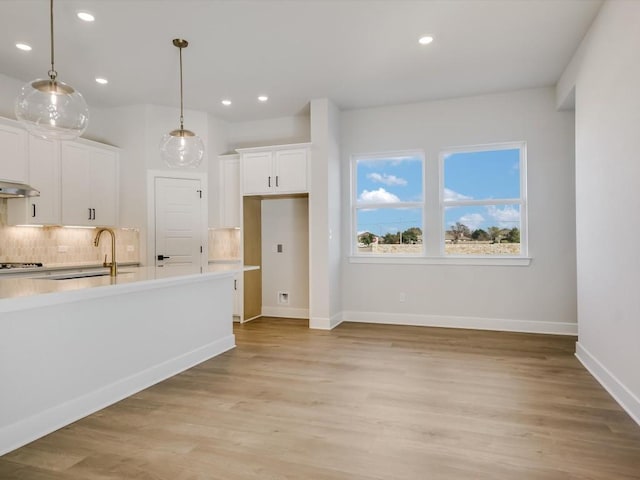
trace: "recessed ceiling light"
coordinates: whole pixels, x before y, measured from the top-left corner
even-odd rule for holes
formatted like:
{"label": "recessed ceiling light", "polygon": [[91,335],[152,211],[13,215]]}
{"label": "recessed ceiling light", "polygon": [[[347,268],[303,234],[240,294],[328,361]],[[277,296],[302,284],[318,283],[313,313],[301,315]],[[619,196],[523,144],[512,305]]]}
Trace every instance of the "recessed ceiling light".
{"label": "recessed ceiling light", "polygon": [[95,17],[91,14],[87,12],[81,11],[77,13],[77,17],[82,20],[86,22],[93,22],[95,19]]}
{"label": "recessed ceiling light", "polygon": [[421,45],[427,45],[433,42],[433,40],[434,40],[432,36],[422,36],[418,40]]}
{"label": "recessed ceiling light", "polygon": [[94,79],[96,82],[103,85],[108,84],[108,80],[104,78],[98,77]]}
{"label": "recessed ceiling light", "polygon": [[225,99],[220,102],[225,106],[230,106],[232,104],[231,100]]}
{"label": "recessed ceiling light", "polygon": [[31,51],[32,49],[33,48],[29,45],[24,43],[16,43],[15,46],[19,49],[25,51]]}
{"label": "recessed ceiling light", "polygon": [[268,96],[264,95],[260,95],[259,97],[258,95],[258,100],[261,102],[266,102],[268,100]]}

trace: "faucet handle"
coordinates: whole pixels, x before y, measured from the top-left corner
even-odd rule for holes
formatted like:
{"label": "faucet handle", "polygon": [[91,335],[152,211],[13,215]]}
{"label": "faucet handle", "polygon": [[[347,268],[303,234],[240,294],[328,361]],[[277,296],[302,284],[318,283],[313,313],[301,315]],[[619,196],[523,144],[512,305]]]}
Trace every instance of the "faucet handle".
{"label": "faucet handle", "polygon": [[105,267],[109,266],[107,262],[107,254],[105,254],[103,265],[103,267]]}

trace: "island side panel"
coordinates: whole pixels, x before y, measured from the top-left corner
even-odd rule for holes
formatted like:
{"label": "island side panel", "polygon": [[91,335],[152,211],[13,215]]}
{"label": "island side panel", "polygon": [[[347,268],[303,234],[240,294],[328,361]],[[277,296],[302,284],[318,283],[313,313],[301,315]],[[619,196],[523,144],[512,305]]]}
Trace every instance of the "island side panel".
{"label": "island side panel", "polygon": [[0,454],[5,453],[230,349],[235,346],[232,322],[232,299],[233,281],[230,275],[201,277],[175,285],[164,286],[68,303],[4,313],[0,317]]}

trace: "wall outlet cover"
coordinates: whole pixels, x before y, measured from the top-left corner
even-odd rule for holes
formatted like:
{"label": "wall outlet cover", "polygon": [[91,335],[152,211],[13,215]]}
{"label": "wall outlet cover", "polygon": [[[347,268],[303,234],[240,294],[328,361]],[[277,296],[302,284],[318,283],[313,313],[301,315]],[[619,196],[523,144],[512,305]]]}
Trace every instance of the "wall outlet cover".
{"label": "wall outlet cover", "polygon": [[289,293],[287,292],[278,292],[278,304],[283,305],[288,305],[289,303]]}

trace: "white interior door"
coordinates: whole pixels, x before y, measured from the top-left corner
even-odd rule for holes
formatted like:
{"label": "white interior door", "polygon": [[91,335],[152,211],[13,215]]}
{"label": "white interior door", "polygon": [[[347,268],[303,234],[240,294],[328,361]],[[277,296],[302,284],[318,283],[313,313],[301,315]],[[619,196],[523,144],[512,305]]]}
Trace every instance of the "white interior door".
{"label": "white interior door", "polygon": [[200,180],[156,177],[155,182],[155,237],[156,241],[155,248],[156,266],[202,266],[202,241],[201,212],[202,204]]}

